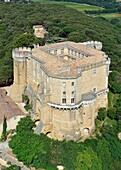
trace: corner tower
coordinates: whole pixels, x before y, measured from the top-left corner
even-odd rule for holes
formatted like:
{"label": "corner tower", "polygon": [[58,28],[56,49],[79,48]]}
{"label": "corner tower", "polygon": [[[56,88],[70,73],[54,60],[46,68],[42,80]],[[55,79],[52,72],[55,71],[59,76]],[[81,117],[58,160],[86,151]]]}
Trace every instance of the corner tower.
{"label": "corner tower", "polygon": [[21,102],[22,100],[22,95],[24,92],[26,85],[27,85],[27,81],[29,76],[28,71],[29,69],[28,65],[29,66],[28,62],[31,55],[31,49],[29,48],[24,48],[26,47],[22,48],[21,47],[19,48],[13,49],[12,53],[14,68],[14,80],[13,84],[11,88],[10,94],[11,98],[15,100],[17,102]]}

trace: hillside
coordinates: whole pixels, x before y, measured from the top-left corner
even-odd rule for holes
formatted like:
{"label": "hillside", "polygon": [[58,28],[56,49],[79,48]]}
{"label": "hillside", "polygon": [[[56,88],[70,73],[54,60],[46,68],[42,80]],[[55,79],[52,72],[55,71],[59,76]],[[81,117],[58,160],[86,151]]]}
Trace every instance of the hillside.
{"label": "hillside", "polygon": [[54,0],[57,1],[63,1],[70,2],[83,3],[93,5],[104,7],[108,9],[117,8],[119,5],[117,1],[115,0],[92,0],[94,1],[86,0]]}
{"label": "hillside", "polygon": [[52,42],[56,41],[60,41],[60,37],[64,40],[69,40],[73,41],[80,42],[91,40],[95,40],[103,42],[103,50],[111,57],[112,61],[111,69],[118,70],[116,71],[121,71],[121,43],[121,28],[114,26],[104,19],[100,19],[92,17],[70,8],[68,8],[62,5],[50,4],[35,3],[29,4],[16,4],[12,3],[8,4],[4,3],[0,3],[0,33],[1,31],[0,38],[0,57],[1,55],[0,62],[0,85],[11,83],[13,79],[12,74],[12,61],[11,54],[12,48],[16,47],[15,42],[20,35],[24,33],[33,33],[33,28],[32,28],[34,24],[43,24],[49,32],[50,40],[48,41]]}

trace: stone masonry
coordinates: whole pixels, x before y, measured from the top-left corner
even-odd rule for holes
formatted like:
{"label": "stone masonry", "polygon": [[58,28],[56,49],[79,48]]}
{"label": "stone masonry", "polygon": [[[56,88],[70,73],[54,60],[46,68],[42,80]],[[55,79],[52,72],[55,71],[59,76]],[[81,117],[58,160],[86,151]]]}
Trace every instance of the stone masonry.
{"label": "stone masonry", "polygon": [[33,109],[37,119],[39,119],[43,124],[42,132],[49,135],[51,137],[56,138],[61,140],[65,138],[68,139],[77,139],[81,136],[85,136],[90,134],[94,131],[95,127],[94,121],[97,115],[98,109],[101,107],[107,107],[108,103],[107,99],[108,87],[108,76],[109,72],[110,58],[102,50],[102,43],[94,41],[90,42],[80,43],[68,42],[64,42],[37,47],[32,50],[27,48],[19,48],[13,50],[14,68],[14,81],[11,92],[10,96],[17,102],[21,102],[23,93],[27,93],[33,106]]}

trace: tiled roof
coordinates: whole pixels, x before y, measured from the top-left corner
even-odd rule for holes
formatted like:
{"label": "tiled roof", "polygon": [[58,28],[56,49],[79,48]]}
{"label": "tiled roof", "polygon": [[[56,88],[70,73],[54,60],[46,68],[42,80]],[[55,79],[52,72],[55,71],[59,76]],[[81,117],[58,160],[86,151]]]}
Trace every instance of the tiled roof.
{"label": "tiled roof", "polygon": [[0,89],[0,124],[3,123],[4,117],[4,115],[7,119],[8,120],[16,116],[24,115],[24,114],[20,109],[14,101],[13,103],[13,101],[10,97],[6,95],[6,90],[4,89]]}
{"label": "tiled roof", "polygon": [[[57,43],[43,46],[32,50],[32,55],[40,61],[42,65],[47,71],[49,73],[56,76],[75,76],[78,74],[78,70],[79,66],[80,68],[97,63],[99,63],[107,60],[106,59],[104,56],[105,52],[94,49],[91,49],[87,48],[87,46],[77,43],[71,42],[63,42],[61,43]],[[47,52],[53,49],[60,49],[65,47],[70,48],[71,48],[76,51],[76,49],[78,53],[80,50],[83,54],[83,51],[88,56],[83,58],[76,57],[70,61],[71,60],[64,60],[64,57],[61,55],[57,55]]]}

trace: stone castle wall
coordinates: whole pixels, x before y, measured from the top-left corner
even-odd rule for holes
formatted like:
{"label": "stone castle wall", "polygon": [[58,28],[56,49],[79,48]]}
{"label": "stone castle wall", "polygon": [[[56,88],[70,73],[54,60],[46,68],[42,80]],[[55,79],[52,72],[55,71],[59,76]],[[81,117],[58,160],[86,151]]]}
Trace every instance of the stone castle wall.
{"label": "stone castle wall", "polygon": [[[57,138],[61,139],[66,138],[70,139],[77,138],[81,135],[83,136],[85,132],[93,133],[92,132],[95,126],[94,121],[97,115],[99,107],[107,107],[108,103],[107,98],[108,78],[107,67],[106,62],[101,63],[96,65],[96,64],[87,68],[83,68],[80,72],[80,76],[72,78],[52,77],[45,72],[40,63],[37,59],[32,57],[30,49],[22,48],[13,50],[14,68],[14,83],[11,92],[10,96],[15,100],[19,102],[21,101],[22,97],[21,97],[24,92],[26,87],[26,92],[28,95],[33,106],[34,113],[36,113],[37,117],[43,122],[44,126],[42,132],[46,133],[51,132],[51,136]],[[93,42],[91,45],[95,48],[101,49],[101,43]],[[66,99],[66,103],[62,103],[62,99]],[[97,45],[97,48],[92,45]],[[88,41],[87,45],[90,44]],[[89,100],[88,94],[90,98]]]}

